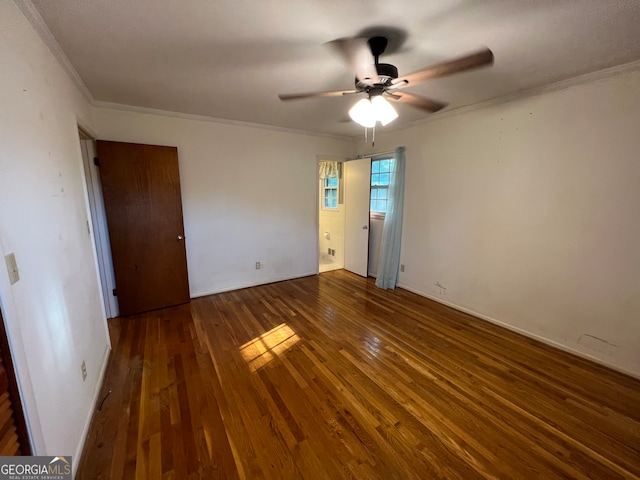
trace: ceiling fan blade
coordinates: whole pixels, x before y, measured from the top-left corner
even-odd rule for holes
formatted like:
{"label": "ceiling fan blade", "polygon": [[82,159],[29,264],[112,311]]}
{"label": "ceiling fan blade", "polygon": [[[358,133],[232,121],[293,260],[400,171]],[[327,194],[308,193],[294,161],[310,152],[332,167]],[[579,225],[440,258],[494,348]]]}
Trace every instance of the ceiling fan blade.
{"label": "ceiling fan blade", "polygon": [[348,63],[354,72],[357,79],[363,84],[368,85],[372,85],[378,81],[378,74],[375,65],[375,60],[371,52],[370,46],[366,40],[362,38],[341,38],[327,43],[336,50]]}
{"label": "ceiling fan blade", "polygon": [[308,98],[321,97],[335,97],[352,94],[361,93],[357,90],[339,90],[337,91],[328,91],[310,92],[287,94],[278,94],[279,98],[283,101],[295,100]]}
{"label": "ceiling fan blade", "polygon": [[402,91],[402,92],[400,91],[385,95],[385,98],[392,101],[406,104],[411,106],[431,113],[436,112],[446,107],[448,104],[429,99],[425,97]]}
{"label": "ceiling fan blade", "polygon": [[475,53],[453,60],[430,66],[403,76],[396,79],[391,82],[393,85],[405,82],[404,86],[419,84],[429,79],[437,78],[472,69],[493,64],[494,56],[491,50],[487,48],[483,48]]}

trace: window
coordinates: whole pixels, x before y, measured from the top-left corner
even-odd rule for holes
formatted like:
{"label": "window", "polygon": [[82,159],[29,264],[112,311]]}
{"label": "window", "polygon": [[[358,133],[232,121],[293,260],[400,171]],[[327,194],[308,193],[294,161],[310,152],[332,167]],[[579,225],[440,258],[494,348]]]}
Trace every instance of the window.
{"label": "window", "polygon": [[323,208],[328,209],[337,209],[338,201],[338,195],[339,179],[336,177],[328,177],[323,180]]}
{"label": "window", "polygon": [[370,212],[382,214],[386,213],[390,175],[393,168],[393,158],[383,158],[383,159],[372,160],[371,177]]}

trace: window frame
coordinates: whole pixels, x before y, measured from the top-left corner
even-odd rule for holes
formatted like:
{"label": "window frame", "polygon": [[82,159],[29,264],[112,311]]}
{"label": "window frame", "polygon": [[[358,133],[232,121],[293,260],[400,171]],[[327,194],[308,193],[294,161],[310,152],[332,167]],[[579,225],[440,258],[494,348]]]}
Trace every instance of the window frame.
{"label": "window frame", "polygon": [[[386,209],[388,200],[389,184],[390,177],[393,170],[393,166],[394,156],[383,156],[372,158],[371,163],[370,188],[369,209],[370,218],[380,218],[384,219],[386,215]],[[372,210],[372,200],[378,201],[379,197],[377,193],[383,189],[386,193],[385,202],[385,212]],[[389,161],[389,168],[381,172],[379,167],[375,172],[374,169],[374,162],[381,166],[383,161]],[[379,184],[380,175],[384,175],[388,175],[386,184]],[[377,175],[377,183],[374,185],[374,175]],[[376,191],[376,199],[373,198],[374,189]]]}
{"label": "window frame", "polygon": [[[322,190],[321,194],[322,208],[324,210],[333,211],[337,211],[339,208],[339,199],[340,177],[338,176],[334,177],[327,177],[322,179]],[[327,191],[335,191],[335,207],[326,205]],[[332,186],[328,185],[328,182],[333,179],[337,180],[336,181],[336,185]]]}

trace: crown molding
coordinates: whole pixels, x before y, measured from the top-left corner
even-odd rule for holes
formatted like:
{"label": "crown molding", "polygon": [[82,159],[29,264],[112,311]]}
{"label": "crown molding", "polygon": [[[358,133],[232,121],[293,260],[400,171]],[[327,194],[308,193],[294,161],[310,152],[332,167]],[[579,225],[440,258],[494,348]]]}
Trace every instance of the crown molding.
{"label": "crown molding", "polygon": [[494,98],[483,102],[462,107],[447,111],[443,111],[430,115],[425,118],[413,121],[398,127],[392,130],[388,128],[387,133],[396,133],[412,127],[445,119],[450,117],[475,111],[490,107],[513,102],[532,97],[563,90],[576,86],[587,84],[606,79],[622,74],[635,71],[640,71],[640,60],[636,60],[631,62],[576,76],[565,79],[549,84]]}
{"label": "crown molding", "polygon": [[30,0],[14,0],[17,5],[48,48],[89,103],[94,103],[93,97],[78,73],[75,69],[44,21],[38,11]]}
{"label": "crown molding", "polygon": [[[100,101],[96,101],[44,21],[38,11],[30,0],[13,0],[16,4],[57,60],[86,99],[93,107],[119,110],[154,115],[225,124],[301,135],[305,135],[342,140],[356,141],[361,135],[343,135],[324,133],[228,119],[148,108]],[[549,84],[494,98],[483,102],[458,108],[448,111],[442,111],[394,128],[386,129],[387,133],[393,133],[424,124],[437,121],[454,116],[490,107],[569,88],[575,86],[590,83],[628,72],[640,70],[640,59],[628,63],[576,76]]]}
{"label": "crown molding", "polygon": [[310,131],[250,122],[193,114],[142,107],[124,104],[99,101],[93,100],[92,104],[95,108],[116,110],[134,113],[176,118],[214,123],[273,131],[292,134],[312,136],[341,140],[351,141],[353,137],[346,135],[340,135]]}

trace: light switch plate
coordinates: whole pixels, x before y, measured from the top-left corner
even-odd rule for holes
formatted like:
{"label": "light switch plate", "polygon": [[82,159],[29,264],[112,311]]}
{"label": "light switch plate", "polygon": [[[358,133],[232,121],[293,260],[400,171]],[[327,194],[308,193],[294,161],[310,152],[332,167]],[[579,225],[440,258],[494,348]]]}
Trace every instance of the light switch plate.
{"label": "light switch plate", "polygon": [[15,284],[19,279],[19,272],[16,261],[14,253],[10,253],[5,256],[5,260],[8,272],[11,285]]}

